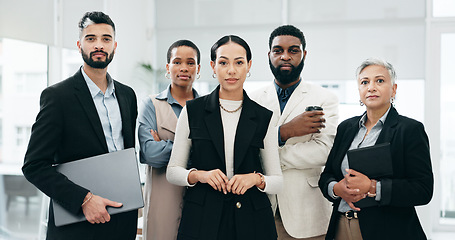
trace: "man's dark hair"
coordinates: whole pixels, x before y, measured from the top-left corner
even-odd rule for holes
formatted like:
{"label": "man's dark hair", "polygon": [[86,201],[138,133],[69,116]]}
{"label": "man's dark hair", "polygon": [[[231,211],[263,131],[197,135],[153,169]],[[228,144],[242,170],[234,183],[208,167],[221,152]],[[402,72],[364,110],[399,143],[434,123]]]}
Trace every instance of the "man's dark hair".
{"label": "man's dark hair", "polygon": [[228,35],[221,38],[212,46],[211,51],[211,60],[214,61],[216,60],[216,52],[218,48],[230,42],[234,42],[234,43],[238,44],[244,48],[246,52],[247,61],[249,62],[251,60],[252,56],[252,54],[249,46],[246,41],[238,36],[234,35]]}
{"label": "man's dark hair", "polygon": [[305,50],[306,44],[305,38],[303,32],[299,29],[292,25],[283,25],[273,30],[269,38],[269,49],[273,48],[272,47],[272,43],[275,37],[279,36],[286,35],[297,37],[300,41],[302,45],[303,50]]}
{"label": "man's dark hair", "polygon": [[83,30],[87,27],[92,24],[107,24],[111,26],[112,26],[115,36],[115,25],[109,16],[103,13],[104,12],[98,12],[95,11],[91,12],[86,12],[83,16],[79,22],[78,27],[79,25],[80,37],[81,35]]}
{"label": "man's dark hair", "polygon": [[173,49],[181,46],[185,46],[193,48],[196,51],[197,55],[197,63],[199,66],[200,62],[200,51],[198,48],[192,41],[188,40],[179,40],[175,42],[169,47],[169,48],[167,52],[167,63],[170,63],[172,52]]}

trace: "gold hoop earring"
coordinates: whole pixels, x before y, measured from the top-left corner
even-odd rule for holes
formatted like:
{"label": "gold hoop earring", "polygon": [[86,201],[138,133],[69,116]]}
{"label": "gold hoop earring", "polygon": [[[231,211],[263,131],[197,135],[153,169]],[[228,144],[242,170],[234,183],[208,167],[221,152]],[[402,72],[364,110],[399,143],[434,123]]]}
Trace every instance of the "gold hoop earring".
{"label": "gold hoop earring", "polygon": [[251,73],[249,71],[247,74],[247,78],[251,77]]}
{"label": "gold hoop earring", "polygon": [[214,72],[212,75],[212,78],[216,78],[216,74]]}
{"label": "gold hoop earring", "polygon": [[165,76],[167,79],[170,79],[170,74],[171,73],[167,72],[166,71]]}
{"label": "gold hoop earring", "polygon": [[359,102],[360,106],[364,106],[364,104],[360,99]]}
{"label": "gold hoop earring", "polygon": [[201,75],[199,74],[197,74],[197,79],[200,79]]}

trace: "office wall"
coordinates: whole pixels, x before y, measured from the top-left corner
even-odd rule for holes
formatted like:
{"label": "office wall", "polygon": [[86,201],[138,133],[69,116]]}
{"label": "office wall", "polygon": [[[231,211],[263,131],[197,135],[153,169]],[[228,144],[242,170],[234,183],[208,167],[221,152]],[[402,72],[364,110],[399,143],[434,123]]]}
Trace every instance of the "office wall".
{"label": "office wall", "polygon": [[425,15],[425,1],[366,1],[356,0],[334,1],[288,1],[287,8],[283,10],[282,1],[271,0],[261,1],[218,1],[200,0],[174,1],[157,1],[157,59],[164,60],[166,49],[175,39],[188,38],[195,41],[202,51],[203,76],[209,78],[211,73],[208,63],[210,46],[220,37],[227,34],[236,34],[246,39],[253,51],[253,64],[251,80],[267,80],[271,78],[267,61],[268,37],[271,31],[283,22],[283,14],[286,21],[299,27],[306,34],[308,55],[303,75],[305,79],[318,80],[334,79],[339,80],[353,79],[355,69],[359,63],[367,57],[374,56],[385,58],[394,64],[398,70],[400,79],[424,79]]}
{"label": "office wall", "polygon": [[[110,72],[120,80],[142,87],[141,83],[133,80],[143,77],[137,63],[150,63],[156,68],[164,68],[166,51],[169,45],[177,39],[186,38],[194,41],[201,48],[202,58],[202,81],[212,81],[209,63],[209,50],[212,44],[223,35],[234,34],[244,37],[253,49],[253,64],[251,81],[268,81],[271,77],[267,61],[268,37],[273,29],[283,23],[293,24],[301,28],[306,36],[308,54],[303,76],[309,80],[351,80],[354,76],[354,71],[358,64],[367,57],[374,56],[385,58],[397,67],[399,79],[424,79],[425,39],[425,0],[386,1],[338,0],[325,1],[295,0],[234,0],[230,1],[206,0],[132,0],[128,1],[112,0],[83,0],[77,1],[47,0],[43,1],[19,0],[14,1],[0,0],[0,36],[43,43],[58,47],[76,49],[75,43],[78,38],[77,22],[85,11],[102,10],[109,14],[117,25],[117,37],[118,45],[117,54],[110,68]],[[162,76],[158,76],[161,80],[165,81]]]}
{"label": "office wall", "polygon": [[[168,46],[177,39],[190,39],[199,46],[202,56],[201,62],[202,68],[200,81],[215,84],[209,64],[209,50],[213,43],[223,35],[234,34],[241,36],[250,44],[253,54],[252,76],[247,81],[272,81],[267,59],[269,33],[276,27],[284,23],[293,24],[301,28],[306,37],[308,54],[302,76],[305,80],[324,83],[329,82],[333,83],[346,82],[354,79],[354,71],[360,62],[370,56],[380,57],[388,60],[396,67],[400,81],[425,81],[426,0],[385,0],[381,1],[369,0],[228,0],[80,0],[75,1],[65,0],[0,0],[0,37],[49,44],[51,83],[62,80],[61,74],[51,75],[55,72],[59,72],[62,49],[75,49],[78,38],[77,23],[85,11],[101,10],[110,15],[116,24],[118,48],[113,62],[109,67],[109,71],[113,77],[133,87],[140,98],[160,90],[153,83],[157,81],[168,81],[161,75],[148,75],[139,67],[139,63],[148,63],[158,69],[164,68]],[[427,232],[431,225],[427,216],[424,224]],[[352,97],[343,92],[345,100],[352,101]],[[399,88],[399,94],[406,89]],[[419,101],[425,101],[422,95]],[[353,87],[350,83],[345,88]]]}

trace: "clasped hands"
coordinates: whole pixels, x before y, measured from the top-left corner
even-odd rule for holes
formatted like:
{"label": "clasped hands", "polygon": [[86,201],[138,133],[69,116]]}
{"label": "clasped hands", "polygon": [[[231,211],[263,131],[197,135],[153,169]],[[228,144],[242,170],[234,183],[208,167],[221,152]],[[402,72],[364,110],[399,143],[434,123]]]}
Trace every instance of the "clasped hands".
{"label": "clasped hands", "polygon": [[346,169],[347,173],[342,180],[335,184],[333,190],[334,194],[340,197],[346,201],[352,209],[356,211],[360,211],[361,209],[353,205],[357,202],[366,197],[371,185],[371,180],[365,175],[352,169]]}
{"label": "clasped hands", "polygon": [[263,183],[260,175],[255,173],[243,174],[236,174],[229,180],[225,174],[219,169],[209,171],[197,170],[192,170],[188,176],[188,182],[191,184],[195,184],[196,182],[207,183],[214,189],[224,193],[232,192],[233,194],[242,195],[249,189],[254,186],[264,189],[265,187],[265,183]]}
{"label": "clasped hands", "polygon": [[[121,207],[122,203],[115,202],[105,198],[103,198],[97,195],[94,195],[89,198],[91,193],[88,193],[86,197],[84,200],[85,204],[83,204],[82,209],[83,212],[87,220],[92,224],[96,224],[109,222],[110,220],[110,216],[106,208],[107,206],[116,207]],[[86,203],[85,199],[88,199]]]}

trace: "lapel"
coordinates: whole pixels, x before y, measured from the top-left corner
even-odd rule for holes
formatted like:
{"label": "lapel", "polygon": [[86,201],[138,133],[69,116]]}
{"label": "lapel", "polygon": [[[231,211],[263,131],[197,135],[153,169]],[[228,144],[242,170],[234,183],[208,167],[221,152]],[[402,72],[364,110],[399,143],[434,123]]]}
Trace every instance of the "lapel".
{"label": "lapel", "polygon": [[177,116],[176,115],[173,111],[168,111],[166,116],[165,119],[169,119],[169,121],[165,121],[161,123],[160,127],[169,131],[175,134],[176,128],[176,124],[178,120]]}
{"label": "lapel", "polygon": [[349,123],[345,129],[343,131],[342,139],[339,144],[338,150],[338,154],[335,155],[339,157],[337,159],[335,162],[335,166],[338,166],[338,170],[341,165],[342,160],[343,160],[345,155],[349,149],[351,145],[354,138],[358,132],[359,130],[359,126],[358,124],[361,117],[362,116],[358,116],[353,119],[351,123]]}
{"label": "lapel", "polygon": [[114,83],[115,93],[119,106],[122,122],[122,131],[124,142],[124,147],[127,148],[135,140],[130,137],[134,135],[133,130],[131,127],[132,126],[131,111],[129,102],[123,87],[116,81],[111,78],[109,74],[107,74],[107,76],[108,80],[112,80]]}
{"label": "lapel", "polygon": [[92,128],[101,144],[106,152],[108,152],[108,149],[104,134],[100,120],[96,108],[89,90],[81,71],[80,69],[73,77],[74,81],[75,95],[84,110]]}
{"label": "lapel", "polygon": [[382,143],[391,142],[392,138],[393,138],[396,131],[396,126],[398,122],[398,113],[394,107],[392,106],[390,110],[384,123],[383,129],[382,130],[376,142],[376,144]]}
{"label": "lapel", "polygon": [[[355,118],[353,118],[352,122],[348,125],[346,129],[343,130],[342,140],[339,144],[339,148],[337,156],[339,156],[335,163],[335,166],[340,166],[340,165],[354,138],[358,132],[359,128],[358,124],[360,119],[363,114]],[[398,122],[398,114],[395,108],[393,106],[390,110],[385,122],[382,130],[375,144],[385,143],[387,142],[391,142],[392,138],[393,138],[396,131],[396,126]]]}
{"label": "lapel", "polygon": [[[282,125],[289,116],[294,110],[295,108],[299,106],[304,99],[307,93],[306,83],[305,85],[304,82],[300,82],[300,83],[291,95],[280,117],[278,125]],[[275,90],[275,94],[276,96],[276,92]],[[279,105],[278,108],[279,110]]]}
{"label": "lapel", "polygon": [[178,121],[178,116],[177,116],[172,108],[172,104],[169,103],[167,98],[164,99],[160,97],[164,92],[167,97],[169,90],[166,90],[162,92],[162,93],[149,96],[155,108],[160,108],[160,113],[156,112],[157,122],[158,125],[159,123],[158,129],[162,128],[173,134],[175,134],[177,121]]}
{"label": "lapel", "polygon": [[244,90],[243,97],[244,95],[243,101],[243,105],[240,117],[236,131],[234,146],[234,173],[236,173],[239,167],[245,158],[245,156],[251,144],[251,142],[255,134],[257,126],[257,122],[255,119],[257,115],[255,109],[254,110],[255,105],[254,104],[247,95]]}
{"label": "lapel", "polygon": [[[280,116],[281,115],[280,110],[279,100],[277,94],[276,89],[274,84],[270,84],[267,88],[264,89],[264,94],[265,98],[263,99],[258,99],[261,104],[261,105],[265,106],[275,114],[277,114],[277,116]],[[262,97],[261,94],[260,97]]]}
{"label": "lapel", "polygon": [[221,169],[225,169],[225,164],[224,141],[224,137],[222,125],[221,115],[219,107],[219,85],[212,93],[207,96],[205,104],[205,108],[206,114],[204,118],[206,126],[208,130],[211,139],[214,144],[216,150],[222,162]]}

